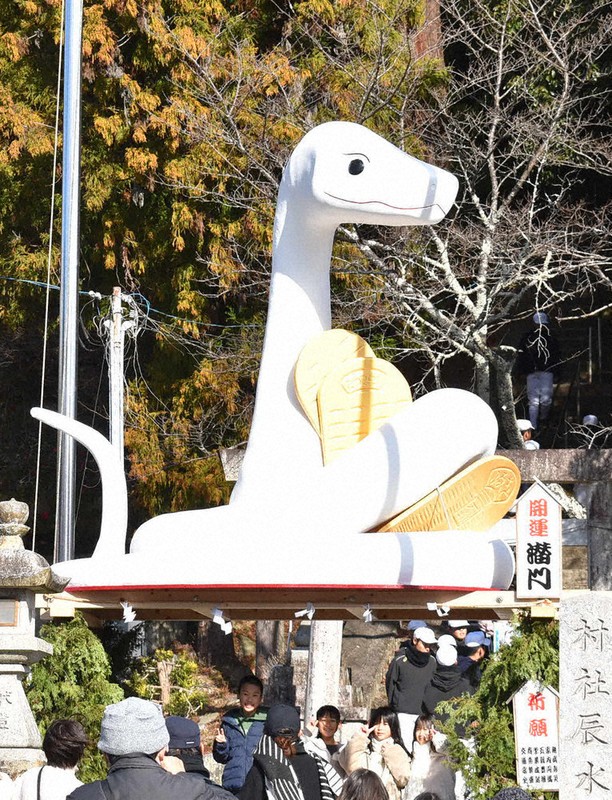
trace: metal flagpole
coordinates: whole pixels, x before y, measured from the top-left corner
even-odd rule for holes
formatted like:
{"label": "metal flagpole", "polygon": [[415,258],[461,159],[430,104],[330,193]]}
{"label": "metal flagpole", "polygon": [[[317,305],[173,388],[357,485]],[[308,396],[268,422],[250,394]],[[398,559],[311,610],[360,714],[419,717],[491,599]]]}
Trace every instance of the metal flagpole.
{"label": "metal flagpole", "polygon": [[[81,85],[82,31],[83,0],[67,0],[65,7],[65,43],[63,137],[61,281],[60,298],[59,402],[58,407],[60,414],[76,419],[76,407],[79,239],[80,170]],[[76,443],[69,435],[60,433],[58,437],[58,483],[54,561],[61,561],[74,558],[75,499],[76,477]]]}

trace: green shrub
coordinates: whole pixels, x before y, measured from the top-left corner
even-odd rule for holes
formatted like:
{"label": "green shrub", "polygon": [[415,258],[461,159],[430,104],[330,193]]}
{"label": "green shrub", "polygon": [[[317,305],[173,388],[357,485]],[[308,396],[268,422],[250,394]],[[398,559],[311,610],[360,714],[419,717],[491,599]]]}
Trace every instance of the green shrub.
{"label": "green shrub", "polygon": [[[449,736],[449,755],[463,774],[469,788],[476,797],[490,797],[503,788],[517,785],[512,707],[509,699],[527,680],[536,680],[558,690],[559,672],[558,622],[522,616],[516,623],[516,632],[511,642],[490,658],[483,670],[482,680],[476,694],[441,703],[438,710],[451,712],[448,722],[440,725],[440,729]],[[558,793],[538,790],[537,796],[552,800]],[[470,754],[461,740],[461,736],[472,740],[474,752]]]}
{"label": "green shrub", "polygon": [[131,675],[127,682],[127,686],[131,692],[140,697],[160,702],[164,701],[162,685],[165,680],[170,698],[163,703],[165,713],[181,716],[192,716],[201,713],[208,701],[208,694],[198,684],[199,667],[196,660],[182,653],[177,654],[170,650],[158,649],[153,656],[137,659]]}
{"label": "green shrub", "polygon": [[24,687],[32,710],[42,735],[54,720],[62,718],[76,719],[83,725],[90,739],[90,743],[80,764],[77,775],[82,781],[87,782],[106,776],[107,770],[104,759],[97,749],[101,720],[105,706],[122,700],[124,695],[122,688],[108,680],[111,670],[108,657],[98,638],[88,627],[81,614],[77,612],[74,619],[58,624],[43,625],[40,636],[54,646],[53,654],[34,665],[29,679]]}

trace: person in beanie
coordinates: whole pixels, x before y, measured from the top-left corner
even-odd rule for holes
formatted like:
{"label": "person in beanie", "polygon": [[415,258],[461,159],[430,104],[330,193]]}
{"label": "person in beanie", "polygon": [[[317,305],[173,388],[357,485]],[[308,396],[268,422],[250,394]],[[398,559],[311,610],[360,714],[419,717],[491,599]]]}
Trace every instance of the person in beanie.
{"label": "person in beanie", "polygon": [[107,778],[82,786],[71,793],[66,800],[167,800],[175,797],[181,800],[232,800],[232,796],[221,788],[203,780],[200,776],[184,772],[183,762],[178,759],[166,756],[169,739],[169,733],[160,707],[152,702],[138,698],[130,697],[118,703],[107,706],[104,711],[98,748],[107,758],[110,767]]}
{"label": "person in beanie", "polygon": [[299,713],[295,707],[283,704],[278,704],[270,707],[264,727],[264,733],[253,754],[253,764],[238,795],[241,800],[333,800],[334,795],[330,788],[326,770],[326,764],[316,756],[309,755],[305,750],[300,737],[301,729]]}
{"label": "person in beanie", "polygon": [[186,772],[198,774],[205,780],[210,780],[210,774],[204,765],[203,758],[204,751],[201,742],[200,729],[196,722],[179,716],[168,716],[165,721],[169,736],[169,741],[167,755],[181,760]]}

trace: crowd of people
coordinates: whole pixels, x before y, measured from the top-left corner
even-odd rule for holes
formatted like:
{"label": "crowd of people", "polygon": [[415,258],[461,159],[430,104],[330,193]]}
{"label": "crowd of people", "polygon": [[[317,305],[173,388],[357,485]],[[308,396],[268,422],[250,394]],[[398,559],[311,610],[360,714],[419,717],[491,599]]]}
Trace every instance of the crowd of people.
{"label": "crowd of people", "polygon": [[[164,718],[160,705],[134,696],[105,707],[97,747],[105,756],[109,771],[104,779],[83,785],[75,775],[88,740],[82,726],[74,720],[58,720],[48,728],[42,744],[47,763],[24,772],[14,783],[0,780],[0,800],[232,800],[397,800],[465,800],[464,784],[446,756],[447,738],[437,729],[440,701],[475,691],[481,678],[481,665],[492,643],[484,630],[470,626],[467,620],[451,621],[441,626],[438,636],[423,620],[409,622],[409,636],[391,660],[386,677],[388,705],[373,709],[367,721],[346,741],[341,741],[342,716],[337,706],[323,705],[309,725],[302,726],[298,709],[286,703],[263,707],[264,684],[253,674],[241,679],[238,689],[239,705],[222,715],[213,743],[213,759],[224,767],[220,786],[213,782],[203,760],[204,749],[198,723],[176,715]],[[499,791],[493,800],[520,800],[529,796],[519,788]]]}

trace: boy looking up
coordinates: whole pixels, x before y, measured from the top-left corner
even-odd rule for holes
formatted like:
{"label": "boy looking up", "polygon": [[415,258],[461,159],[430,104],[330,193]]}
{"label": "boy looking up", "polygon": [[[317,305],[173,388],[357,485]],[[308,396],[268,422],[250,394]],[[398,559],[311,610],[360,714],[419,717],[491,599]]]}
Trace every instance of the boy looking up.
{"label": "boy looking up", "polygon": [[238,691],[239,707],[230,710],[223,715],[213,746],[213,757],[217,762],[225,765],[222,780],[223,787],[234,794],[239,792],[253,763],[253,753],[263,734],[267,711],[261,704],[263,696],[263,683],[254,675],[246,675],[239,683]]}

